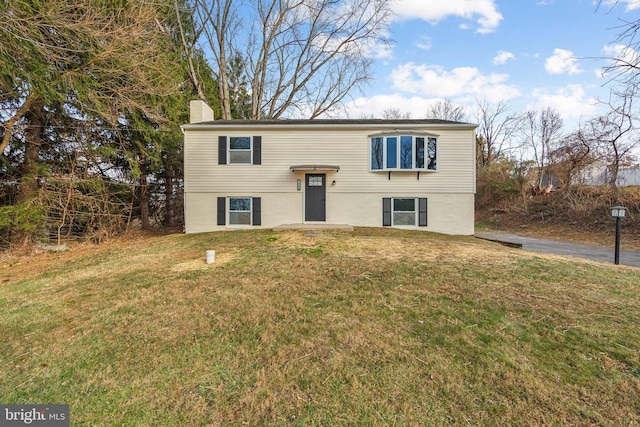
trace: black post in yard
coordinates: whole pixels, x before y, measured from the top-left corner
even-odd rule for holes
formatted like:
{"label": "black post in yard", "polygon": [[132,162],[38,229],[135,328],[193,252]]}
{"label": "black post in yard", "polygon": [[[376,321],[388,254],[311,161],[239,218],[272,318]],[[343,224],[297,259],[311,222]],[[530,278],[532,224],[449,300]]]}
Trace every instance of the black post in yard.
{"label": "black post in yard", "polygon": [[620,230],[621,220],[626,214],[626,208],[622,206],[612,206],[611,209],[611,215],[616,218],[616,228],[615,251],[614,262],[617,266],[619,264],[620,248]]}
{"label": "black post in yard", "polygon": [[621,217],[616,217],[616,226],[615,243],[615,247],[614,264],[619,265],[620,249],[620,231]]}

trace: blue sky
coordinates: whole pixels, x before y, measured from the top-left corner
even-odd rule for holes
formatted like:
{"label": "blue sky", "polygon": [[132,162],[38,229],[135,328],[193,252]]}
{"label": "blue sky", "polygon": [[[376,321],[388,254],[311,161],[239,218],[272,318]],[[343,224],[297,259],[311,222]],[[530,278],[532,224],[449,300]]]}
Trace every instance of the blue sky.
{"label": "blue sky", "polygon": [[413,118],[423,118],[430,103],[447,98],[457,105],[466,105],[470,117],[477,98],[494,103],[504,99],[514,112],[551,107],[557,110],[565,121],[565,127],[576,127],[580,120],[585,120],[603,112],[605,108],[597,103],[596,98],[607,99],[609,88],[599,71],[607,62],[601,58],[614,55],[616,40],[623,20],[634,20],[640,17],[640,0],[619,0],[615,6],[609,0],[603,0],[599,8],[595,0],[395,0],[393,7],[396,14],[391,29],[392,49],[377,51],[374,81],[347,106],[348,115],[353,118],[369,115],[380,116],[385,109],[392,108],[411,113]]}

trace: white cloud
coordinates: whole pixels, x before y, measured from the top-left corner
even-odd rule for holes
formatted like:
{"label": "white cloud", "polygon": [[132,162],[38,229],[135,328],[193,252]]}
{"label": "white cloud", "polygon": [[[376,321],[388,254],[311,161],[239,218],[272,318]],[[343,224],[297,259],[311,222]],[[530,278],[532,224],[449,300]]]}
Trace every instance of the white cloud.
{"label": "white cloud", "polygon": [[376,59],[388,59],[393,57],[393,51],[392,47],[388,44],[378,43],[370,43],[365,46],[366,56]]}
{"label": "white cloud", "polygon": [[621,3],[626,5],[625,8],[626,11],[631,11],[640,8],[640,0],[607,0],[603,3],[608,6],[614,6],[617,4]]}
{"label": "white cloud", "polygon": [[[444,19],[450,16],[455,16],[470,20],[474,20],[479,24],[478,32],[483,33],[493,32],[499,25],[503,18],[502,14],[498,10],[494,0],[449,0],[443,1],[437,0],[433,1],[419,0],[394,0],[392,4],[392,8],[395,13],[397,18],[402,20],[411,19],[420,19],[435,23]],[[463,24],[463,28],[468,25]]]}
{"label": "white cloud", "polygon": [[430,37],[425,36],[424,35],[416,45],[419,49],[426,50],[430,50],[432,47],[432,41]]}
{"label": "white cloud", "polygon": [[603,47],[603,53],[609,57],[618,58],[623,57],[626,50],[631,49],[624,45],[619,44],[615,45],[607,45]]}
{"label": "white cloud", "polygon": [[493,60],[493,64],[496,65],[502,65],[506,64],[507,61],[515,59],[515,55],[513,53],[500,50],[494,58]]}
{"label": "white cloud", "polygon": [[520,94],[519,90],[514,86],[507,84],[508,75],[494,73],[485,75],[476,67],[458,67],[450,71],[438,66],[419,65],[410,62],[396,67],[391,73],[392,87],[396,90],[425,97],[436,97],[440,98],[449,97],[461,97],[467,99],[482,98],[492,102],[514,98]]}
{"label": "white cloud", "polygon": [[429,108],[438,99],[415,96],[407,97],[397,93],[388,95],[377,95],[370,97],[360,97],[345,105],[345,109],[348,117],[354,118],[371,117],[382,118],[384,110],[395,109],[403,113],[407,112],[410,113],[412,118],[424,118]]}
{"label": "white cloud", "polygon": [[550,93],[547,89],[534,89],[532,94],[536,101],[534,105],[527,106],[529,108],[539,110],[548,107],[555,109],[565,121],[570,122],[583,118],[589,118],[597,114],[598,103],[596,99],[587,95],[582,85],[575,84],[571,84]]}
{"label": "white cloud", "polygon": [[546,60],[545,65],[546,71],[551,74],[577,74],[582,72],[578,64],[578,60],[574,57],[572,52],[568,50],[556,48],[553,55]]}
{"label": "white cloud", "polygon": [[603,48],[603,52],[610,60],[608,65],[611,66],[622,63],[631,64],[637,64],[640,60],[639,56],[639,52],[628,46],[619,44],[617,45],[608,45]]}

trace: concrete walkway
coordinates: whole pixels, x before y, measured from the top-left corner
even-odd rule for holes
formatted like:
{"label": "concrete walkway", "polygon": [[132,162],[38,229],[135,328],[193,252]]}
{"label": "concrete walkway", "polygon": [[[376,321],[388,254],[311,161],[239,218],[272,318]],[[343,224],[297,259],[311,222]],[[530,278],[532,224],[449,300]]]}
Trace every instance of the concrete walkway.
{"label": "concrete walkway", "polygon": [[279,225],[273,228],[273,231],[300,230],[330,230],[353,231],[354,227],[347,224],[335,224],[317,223],[303,224],[297,223],[299,224],[285,224]]}
{"label": "concrete walkway", "polygon": [[[614,261],[614,242],[612,242],[610,247],[597,246],[571,243],[530,237],[505,233],[476,233],[475,236],[482,239],[494,241],[512,246],[520,247],[524,250],[538,252],[573,256],[591,259],[599,261],[613,263]],[[623,250],[620,251],[620,264],[629,266],[640,267],[640,251]]]}

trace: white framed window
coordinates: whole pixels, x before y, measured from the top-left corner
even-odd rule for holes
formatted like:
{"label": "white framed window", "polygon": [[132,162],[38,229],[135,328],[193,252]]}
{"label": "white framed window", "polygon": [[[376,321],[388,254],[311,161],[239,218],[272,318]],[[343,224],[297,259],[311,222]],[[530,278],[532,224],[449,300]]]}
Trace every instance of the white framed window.
{"label": "white framed window", "polygon": [[238,137],[231,136],[229,139],[229,164],[252,164],[252,138],[243,136],[242,137]]}
{"label": "white framed window", "polygon": [[394,198],[392,205],[392,226],[415,226],[417,222],[417,203],[415,198]]}
{"label": "white framed window", "polygon": [[437,171],[437,161],[438,143],[437,136],[433,135],[393,134],[395,135],[388,135],[372,136],[370,139],[370,171]]}
{"label": "white framed window", "polygon": [[218,135],[218,165],[236,164],[241,165],[258,165],[262,164],[262,136],[230,136]]}
{"label": "white framed window", "polygon": [[228,199],[229,219],[229,225],[252,225],[252,197],[232,197]]}
{"label": "white framed window", "polygon": [[309,176],[308,179],[308,186],[311,187],[322,187],[323,185],[323,176]]}
{"label": "white framed window", "polygon": [[428,199],[425,197],[386,197],[382,199],[382,226],[409,227],[426,227],[428,224]]}

